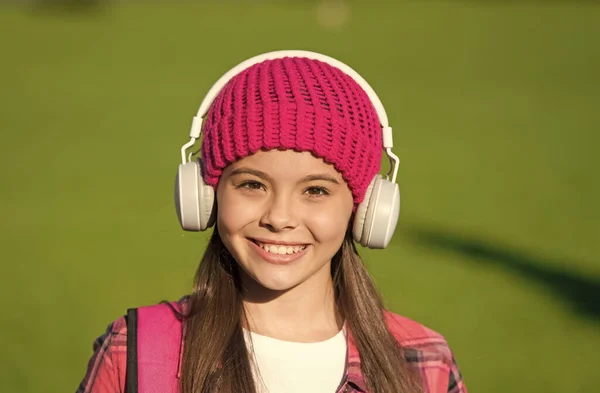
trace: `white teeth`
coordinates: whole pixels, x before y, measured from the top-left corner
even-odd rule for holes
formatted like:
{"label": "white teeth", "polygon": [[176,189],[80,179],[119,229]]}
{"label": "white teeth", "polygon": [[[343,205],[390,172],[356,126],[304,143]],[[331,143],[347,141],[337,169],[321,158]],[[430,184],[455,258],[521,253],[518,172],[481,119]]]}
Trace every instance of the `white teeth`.
{"label": "white teeth", "polygon": [[271,245],[257,242],[258,245],[266,251],[274,254],[283,255],[290,255],[304,250],[306,246],[295,246]]}

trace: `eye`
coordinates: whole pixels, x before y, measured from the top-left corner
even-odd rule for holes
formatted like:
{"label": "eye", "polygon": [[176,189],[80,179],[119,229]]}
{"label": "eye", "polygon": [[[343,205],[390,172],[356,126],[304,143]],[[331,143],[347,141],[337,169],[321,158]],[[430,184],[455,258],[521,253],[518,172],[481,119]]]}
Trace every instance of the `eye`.
{"label": "eye", "polygon": [[259,190],[264,189],[264,185],[260,182],[251,180],[246,180],[248,181],[244,181],[236,186],[236,189],[251,190]]}
{"label": "eye", "polygon": [[306,189],[305,191],[309,196],[313,197],[317,197],[329,195],[329,191],[322,187],[314,186]]}

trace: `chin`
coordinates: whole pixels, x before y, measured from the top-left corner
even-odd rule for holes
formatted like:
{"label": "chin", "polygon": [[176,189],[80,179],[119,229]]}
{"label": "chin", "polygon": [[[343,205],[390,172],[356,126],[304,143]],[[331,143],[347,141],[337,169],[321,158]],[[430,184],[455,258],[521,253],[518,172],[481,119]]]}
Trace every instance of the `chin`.
{"label": "chin", "polygon": [[271,273],[265,277],[261,275],[251,277],[256,284],[263,289],[268,291],[279,292],[283,292],[293,288],[300,284],[303,281],[301,280],[285,277],[274,277]]}

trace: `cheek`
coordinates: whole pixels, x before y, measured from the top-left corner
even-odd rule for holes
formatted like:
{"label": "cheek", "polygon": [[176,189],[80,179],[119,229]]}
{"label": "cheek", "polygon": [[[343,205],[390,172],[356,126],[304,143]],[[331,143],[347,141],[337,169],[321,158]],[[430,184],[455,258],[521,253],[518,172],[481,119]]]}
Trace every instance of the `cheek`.
{"label": "cheek", "polygon": [[310,230],[317,241],[323,243],[328,241],[341,243],[346,233],[352,213],[353,204],[351,200],[337,203],[322,208],[316,209],[305,215],[305,223]]}
{"label": "cheek", "polygon": [[220,231],[232,235],[237,231],[242,228],[254,219],[254,213],[255,209],[249,209],[247,201],[242,200],[239,195],[236,195],[235,193],[217,190],[217,194],[216,196],[218,209],[217,210],[217,222]]}

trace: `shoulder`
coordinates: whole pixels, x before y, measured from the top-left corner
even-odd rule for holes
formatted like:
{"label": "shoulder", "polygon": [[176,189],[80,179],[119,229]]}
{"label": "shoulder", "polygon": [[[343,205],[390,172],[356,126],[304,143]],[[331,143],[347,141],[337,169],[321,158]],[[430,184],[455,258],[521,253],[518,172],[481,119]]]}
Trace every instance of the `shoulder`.
{"label": "shoulder", "polygon": [[[150,327],[152,331],[160,331],[162,322],[179,322],[174,316],[174,310],[181,310],[184,299],[178,302],[170,303],[162,303],[136,308],[137,312],[122,316],[110,323],[104,333],[93,342],[93,354],[89,360],[86,373],[78,388],[76,393],[119,393],[125,391],[125,386],[127,362],[127,341],[130,334],[136,335],[137,332],[128,332],[128,322],[132,323],[131,318],[135,318],[139,315],[140,311],[144,313],[144,318],[147,322],[146,326]],[[136,326],[136,322],[130,326]]]}
{"label": "shoulder", "polygon": [[124,392],[126,365],[127,343],[127,322],[124,316],[117,319],[109,325],[104,334],[97,338],[93,344],[93,354],[89,360],[86,373],[77,390],[77,393],[95,393]]}
{"label": "shoulder", "polygon": [[439,333],[411,319],[386,311],[385,316],[388,329],[396,339],[402,348],[408,363],[419,369],[429,388],[428,392],[436,392],[467,393],[466,387],[452,351],[445,338]]}
{"label": "shoulder", "polygon": [[387,311],[385,313],[386,322],[389,330],[403,348],[408,348],[425,352],[438,354],[440,358],[451,359],[452,355],[448,344],[445,338],[439,333],[425,326],[420,323],[406,317]]}
{"label": "shoulder", "polygon": [[126,339],[127,333],[127,321],[126,316],[121,316],[114,321],[109,325],[110,333],[111,337],[113,337],[115,342],[121,341],[121,339]]}
{"label": "shoulder", "polygon": [[100,361],[100,358],[105,361],[109,360],[113,360],[121,353],[126,354],[127,336],[127,321],[125,316],[122,316],[109,324],[104,334],[96,339],[93,345],[94,351]]}
{"label": "shoulder", "polygon": [[[137,308],[131,309],[136,311],[135,315],[140,315],[143,311],[145,318],[149,317],[166,320],[178,320],[178,315],[186,310],[186,306],[187,296],[176,302],[164,302],[143,306]],[[105,334],[96,340],[95,347],[101,344],[105,346],[114,347],[114,349],[126,349],[128,330],[128,321],[133,315],[129,313],[118,318],[109,325]]]}

